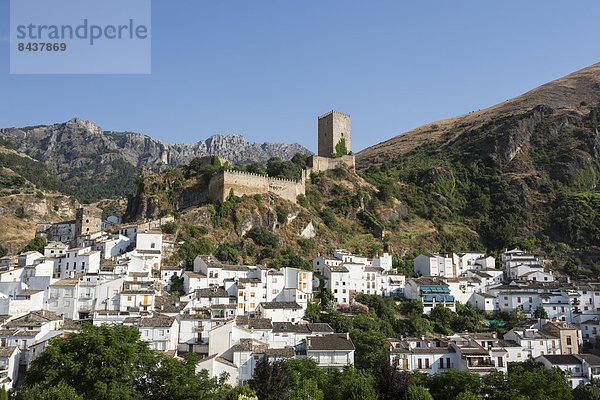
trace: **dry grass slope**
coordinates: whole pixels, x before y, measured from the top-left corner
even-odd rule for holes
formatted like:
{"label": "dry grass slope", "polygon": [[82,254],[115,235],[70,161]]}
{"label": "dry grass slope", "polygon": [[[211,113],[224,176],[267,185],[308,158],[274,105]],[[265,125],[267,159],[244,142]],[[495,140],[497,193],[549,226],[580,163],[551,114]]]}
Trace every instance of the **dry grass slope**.
{"label": "dry grass slope", "polygon": [[438,141],[445,133],[462,125],[475,128],[494,118],[523,112],[531,109],[538,105],[543,104],[550,106],[560,112],[578,112],[578,106],[583,100],[592,105],[600,100],[600,62],[536,88],[524,94],[483,110],[431,123],[399,135],[363,150],[356,155],[357,168],[365,168],[373,164],[378,164],[393,159],[399,154],[404,154],[424,143],[432,141]]}

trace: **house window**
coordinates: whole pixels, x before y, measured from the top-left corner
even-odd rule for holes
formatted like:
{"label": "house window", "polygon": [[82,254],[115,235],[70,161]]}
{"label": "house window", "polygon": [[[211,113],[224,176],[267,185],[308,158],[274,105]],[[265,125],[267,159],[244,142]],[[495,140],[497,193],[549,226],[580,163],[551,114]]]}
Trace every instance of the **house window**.
{"label": "house window", "polygon": [[568,346],[572,345],[572,340],[570,336],[568,337],[567,338],[567,344]]}
{"label": "house window", "polygon": [[127,299],[129,301],[133,300],[132,299],[132,296],[128,296]]}
{"label": "house window", "polygon": [[254,308],[255,307],[255,303],[250,303],[250,308]]}
{"label": "house window", "polygon": [[418,369],[422,369],[422,359],[418,359]]}

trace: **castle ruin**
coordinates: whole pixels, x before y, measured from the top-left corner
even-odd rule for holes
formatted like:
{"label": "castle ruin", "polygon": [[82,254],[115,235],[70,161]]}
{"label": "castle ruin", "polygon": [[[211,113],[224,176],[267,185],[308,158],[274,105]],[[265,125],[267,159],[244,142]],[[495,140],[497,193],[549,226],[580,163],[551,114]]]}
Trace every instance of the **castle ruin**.
{"label": "castle ruin", "polygon": [[351,153],[350,115],[344,114],[333,110],[318,118],[318,155],[310,156],[307,160],[307,169],[303,170],[300,181],[283,179],[245,172],[229,170],[222,171],[212,176],[209,183],[208,192],[209,199],[214,202],[222,202],[226,200],[232,190],[236,196],[271,193],[279,196],[289,201],[296,203],[298,195],[305,194],[305,182],[311,172],[322,172],[345,165],[351,169],[355,169],[355,156],[350,154],[337,156],[336,146],[343,139],[347,152]]}
{"label": "castle ruin", "polygon": [[[320,172],[336,168],[344,164],[353,170],[355,169],[355,157],[351,153],[351,130],[350,115],[341,113],[333,110],[328,113],[318,117],[318,155],[311,156],[308,160],[308,165],[311,170],[315,172]],[[345,142],[345,147],[348,154],[335,157],[336,147],[341,141]]]}
{"label": "castle ruin", "polygon": [[214,175],[209,182],[209,199],[214,202],[218,201],[221,202],[225,201],[232,189],[236,196],[270,193],[277,195],[289,201],[296,203],[297,196],[305,193],[306,170],[303,170],[301,179],[297,181],[271,177],[247,172],[229,170],[225,170]]}

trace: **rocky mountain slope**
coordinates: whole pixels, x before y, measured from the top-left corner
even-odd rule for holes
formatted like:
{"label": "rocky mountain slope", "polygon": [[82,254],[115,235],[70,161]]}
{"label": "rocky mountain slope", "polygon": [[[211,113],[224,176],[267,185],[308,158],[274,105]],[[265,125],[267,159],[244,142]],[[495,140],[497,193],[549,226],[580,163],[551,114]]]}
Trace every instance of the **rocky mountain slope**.
{"label": "rocky mountain slope", "polygon": [[417,216],[432,221],[437,226],[439,247],[450,250],[457,245],[453,232],[439,228],[456,223],[466,225],[480,236],[472,245],[494,250],[516,245],[541,249],[563,242],[575,249],[591,249],[600,247],[600,64],[596,64],[539,87],[520,96],[484,110],[426,125],[366,149],[357,154],[357,162],[366,179],[402,202]]}
{"label": "rocky mountain slope", "polygon": [[46,126],[18,128],[9,128],[0,130],[0,142],[7,144],[19,152],[44,163],[51,173],[56,174],[60,180],[77,189],[74,194],[84,200],[97,200],[101,198],[129,194],[135,190],[135,178],[138,168],[143,167],[156,171],[186,163],[195,157],[210,155],[216,155],[228,159],[231,163],[257,161],[264,162],[273,156],[288,160],[297,152],[311,154],[308,150],[299,144],[259,143],[250,143],[241,135],[215,135],[195,143],[174,144],[162,142],[140,133],[126,132],[107,132],[91,121],[75,118],[67,122]]}
{"label": "rocky mountain slope", "polygon": [[597,103],[600,99],[600,63],[598,63],[538,87],[522,95],[485,109],[467,114],[427,124],[367,148],[356,154],[357,165],[362,168],[394,159],[398,154],[404,154],[425,143],[441,141],[447,143],[466,131],[480,127],[491,120],[526,112],[540,105],[547,106],[559,114],[566,115],[580,116],[586,113],[587,109],[580,106],[582,102],[592,105]]}
{"label": "rocky mountain slope", "polygon": [[[193,170],[192,166],[179,166],[172,170],[139,176],[137,194],[129,199],[127,217],[132,221],[140,221],[170,214],[175,216],[175,222],[163,227],[165,232],[176,235],[176,241],[184,243],[167,262],[173,263],[192,262],[196,254],[213,254],[223,261],[254,263],[267,263],[274,266],[306,266],[307,259],[319,253],[328,253],[337,248],[345,248],[355,252],[372,256],[385,250],[399,252],[435,243],[436,232],[431,223],[420,219],[410,222],[406,218],[409,210],[395,199],[379,200],[376,188],[349,169],[343,168],[312,175],[307,182],[306,195],[299,195],[297,205],[271,194],[238,197],[232,196],[223,203],[211,204],[203,195],[208,175],[215,169]],[[465,237],[473,236],[472,232],[465,232]]]}

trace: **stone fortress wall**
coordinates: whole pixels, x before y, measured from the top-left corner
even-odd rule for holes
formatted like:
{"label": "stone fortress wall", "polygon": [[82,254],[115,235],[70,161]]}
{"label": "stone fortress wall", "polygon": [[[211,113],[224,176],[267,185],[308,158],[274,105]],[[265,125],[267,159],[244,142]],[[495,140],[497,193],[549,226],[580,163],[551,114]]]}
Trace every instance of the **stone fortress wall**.
{"label": "stone fortress wall", "polygon": [[305,182],[311,172],[321,172],[337,168],[342,165],[347,165],[350,169],[355,170],[355,155],[345,155],[340,157],[330,158],[341,138],[345,140],[346,148],[349,152],[351,148],[350,116],[333,110],[328,113],[318,117],[318,155],[313,155],[307,159],[307,169],[303,170],[301,179],[297,181],[282,179],[245,172],[226,170],[214,175],[209,182],[208,195],[209,199],[214,202],[224,202],[232,189],[236,196],[271,193],[279,196],[289,201],[296,203],[298,195],[305,194]]}
{"label": "stone fortress wall", "polygon": [[231,190],[238,196],[271,193],[279,196],[296,204],[297,195],[305,194],[305,182],[307,177],[305,169],[302,173],[302,178],[298,181],[270,177],[252,173],[230,170],[226,170],[214,175],[209,182],[209,199],[214,202],[218,201],[221,202],[225,201]]}
{"label": "stone fortress wall", "polygon": [[345,164],[347,166],[352,170],[355,170],[355,155],[346,155],[338,158],[324,157],[313,155],[308,158],[307,162],[309,169],[307,175],[310,175],[310,172],[321,172],[333,169]]}

